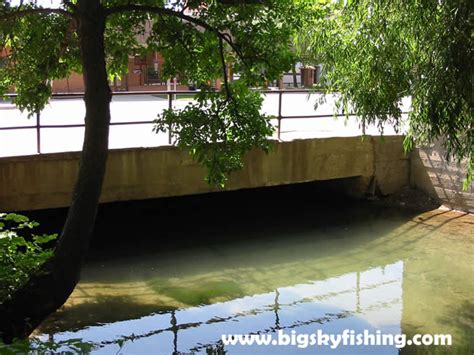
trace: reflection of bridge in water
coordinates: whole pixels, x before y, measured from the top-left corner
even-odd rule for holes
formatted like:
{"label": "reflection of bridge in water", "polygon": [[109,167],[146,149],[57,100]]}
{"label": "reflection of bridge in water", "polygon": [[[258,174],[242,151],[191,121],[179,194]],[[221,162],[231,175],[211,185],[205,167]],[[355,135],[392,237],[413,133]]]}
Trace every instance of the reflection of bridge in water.
{"label": "reflection of bridge in water", "polygon": [[[399,262],[381,267],[372,268],[362,272],[349,273],[319,281],[278,288],[272,292],[258,294],[202,306],[165,311],[135,319],[89,326],[73,331],[58,332],[53,336],[56,341],[78,338],[98,344],[97,353],[110,353],[116,351],[118,344],[124,343],[124,352],[133,354],[146,353],[158,347],[160,353],[179,353],[179,351],[204,351],[208,348],[218,346],[222,334],[256,334],[275,333],[279,328],[289,333],[292,329],[302,334],[310,334],[321,328],[327,333],[340,333],[345,329],[352,329],[359,333],[366,329],[375,332],[376,328],[386,333],[399,333],[401,328],[403,262]],[[394,347],[383,350],[377,346],[379,353],[397,353]],[[233,346],[232,350],[239,352],[239,346]]]}

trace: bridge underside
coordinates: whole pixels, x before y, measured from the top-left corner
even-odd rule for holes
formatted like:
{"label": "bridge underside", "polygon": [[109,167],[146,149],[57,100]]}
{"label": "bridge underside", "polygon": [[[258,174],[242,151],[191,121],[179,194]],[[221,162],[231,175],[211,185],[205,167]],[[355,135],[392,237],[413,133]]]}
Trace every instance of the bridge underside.
{"label": "bridge underside", "polygon": [[[366,194],[370,182],[375,176],[380,192],[385,194],[392,193],[409,184],[410,159],[403,152],[401,136],[388,136],[383,139],[368,136],[363,139],[359,137],[294,140],[289,142],[276,142],[273,150],[268,155],[261,151],[251,151],[246,158],[245,168],[231,176],[225,190],[232,190],[354,177],[350,190],[355,194]],[[222,191],[209,186],[204,180],[206,171],[190,157],[188,153],[175,147],[111,150],[101,200],[105,202],[136,200]],[[58,153],[0,159],[0,211],[15,211],[65,207],[69,205],[78,168],[79,153]]]}

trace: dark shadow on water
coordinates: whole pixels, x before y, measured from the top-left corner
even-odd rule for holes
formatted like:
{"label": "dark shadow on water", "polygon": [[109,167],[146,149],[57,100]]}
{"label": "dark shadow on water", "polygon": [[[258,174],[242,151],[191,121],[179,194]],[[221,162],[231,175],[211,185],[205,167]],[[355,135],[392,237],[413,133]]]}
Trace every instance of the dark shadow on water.
{"label": "dark shadow on water", "polygon": [[[244,190],[240,191],[169,198],[131,203],[119,203],[106,206],[100,210],[93,246],[95,256],[105,250],[110,250],[110,243],[119,243],[114,251],[120,254],[134,251],[128,248],[120,249],[120,245],[129,245],[132,238],[135,251],[145,247],[159,249],[175,250],[201,245],[211,245],[225,243],[236,239],[243,240],[285,233],[290,230],[295,233],[321,224],[319,213],[343,204],[347,205],[354,202],[337,195],[331,197],[331,193],[313,185],[296,185],[264,189]],[[118,221],[112,225],[106,221]]]}
{"label": "dark shadow on water", "polygon": [[[219,244],[237,240],[245,241],[255,238],[271,238],[276,235],[296,234],[315,229],[333,231],[376,219],[383,215],[392,214],[405,221],[416,213],[412,211],[404,211],[373,204],[369,201],[353,199],[345,195],[336,181],[323,181],[301,184],[226,192],[138,201],[110,203],[101,205],[98,212],[93,241],[91,247],[90,258],[100,260],[122,256],[136,255],[146,250],[177,250],[194,246]],[[60,231],[67,212],[64,208],[28,213],[31,217],[41,222],[40,232]]]}
{"label": "dark shadow on water", "polygon": [[[340,228],[370,220],[374,220],[383,215],[392,214],[406,220],[419,212],[386,207],[364,200],[348,197],[341,187],[352,179],[325,181],[224,192],[147,200],[109,203],[101,205],[99,209],[90,254],[92,258],[114,257],[122,255],[132,255],[146,247],[155,247],[159,250],[166,249],[180,249],[202,244],[215,244],[237,239],[245,240],[266,235],[270,237],[275,234],[296,233],[315,228]],[[27,212],[27,214],[41,223],[37,233],[48,233],[61,231],[68,209],[52,209],[47,210]]]}

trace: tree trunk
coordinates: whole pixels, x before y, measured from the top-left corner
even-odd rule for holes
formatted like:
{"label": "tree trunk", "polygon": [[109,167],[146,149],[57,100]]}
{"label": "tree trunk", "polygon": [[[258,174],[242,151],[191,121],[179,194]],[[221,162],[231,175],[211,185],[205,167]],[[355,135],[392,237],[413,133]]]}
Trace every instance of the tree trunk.
{"label": "tree trunk", "polygon": [[298,86],[297,78],[296,65],[294,64],[293,63],[292,68],[293,84],[296,89]]}
{"label": "tree trunk", "polygon": [[0,306],[0,336],[6,342],[10,342],[15,338],[23,338],[28,336],[47,316],[64,304],[79,280],[81,268],[87,251],[94,223],[105,171],[108,152],[108,134],[109,130],[111,93],[108,83],[106,69],[104,47],[105,15],[104,10],[99,0],[80,0],[77,2],[79,21],[79,33],[85,88],[86,115],[85,120],[85,134],[78,175],[72,201],[64,227],[53,256],[33,277],[8,300]]}

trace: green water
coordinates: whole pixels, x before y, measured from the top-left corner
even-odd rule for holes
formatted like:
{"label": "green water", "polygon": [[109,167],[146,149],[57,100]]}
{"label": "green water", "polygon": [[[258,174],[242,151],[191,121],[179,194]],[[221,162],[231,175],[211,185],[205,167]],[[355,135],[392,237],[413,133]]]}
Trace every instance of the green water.
{"label": "green water", "polygon": [[[409,347],[399,350],[392,346],[378,347],[301,348],[284,346],[225,346],[228,354],[316,353],[321,354],[380,354],[447,353],[472,354],[474,350],[474,265],[473,260],[474,216],[438,210],[421,213],[409,213],[368,204],[360,204],[343,209],[337,206],[306,208],[301,216],[297,211],[288,217],[281,215],[262,217],[245,215],[244,221],[235,216],[222,223],[214,224],[212,220],[191,226],[175,226],[183,231],[196,230],[193,242],[172,248],[164,247],[160,240],[151,238],[144,241],[133,236],[128,241],[130,250],[95,259],[86,266],[82,280],[64,307],[45,322],[38,332],[41,338],[57,341],[76,338],[95,344],[94,354],[152,354],[205,353],[218,348],[221,334],[253,333],[274,334],[279,330],[310,334],[320,329],[328,333],[338,333],[346,329],[404,333],[410,336],[417,333],[448,333],[453,335],[453,347]],[[205,242],[195,242],[202,234],[210,238]],[[176,238],[172,227],[164,237]]]}

